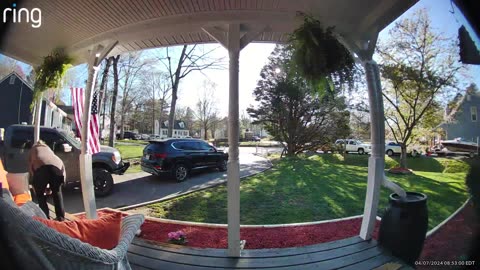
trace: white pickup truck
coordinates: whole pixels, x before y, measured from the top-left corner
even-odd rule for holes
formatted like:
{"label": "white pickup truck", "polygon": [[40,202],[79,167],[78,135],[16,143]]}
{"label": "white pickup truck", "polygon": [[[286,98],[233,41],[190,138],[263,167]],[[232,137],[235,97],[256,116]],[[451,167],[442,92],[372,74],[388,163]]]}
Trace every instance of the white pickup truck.
{"label": "white pickup truck", "polygon": [[337,145],[344,144],[345,146],[345,152],[347,153],[352,152],[356,152],[361,155],[372,152],[371,151],[371,145],[369,144],[363,143],[362,141],[353,139],[339,139],[334,143]]}

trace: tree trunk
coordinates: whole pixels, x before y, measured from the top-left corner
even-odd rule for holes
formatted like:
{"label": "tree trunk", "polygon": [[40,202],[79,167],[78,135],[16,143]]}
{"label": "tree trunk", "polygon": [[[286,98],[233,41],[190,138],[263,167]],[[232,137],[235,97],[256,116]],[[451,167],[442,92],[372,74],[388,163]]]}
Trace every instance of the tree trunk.
{"label": "tree trunk", "polygon": [[208,140],[208,128],[206,124],[204,124],[204,140]]}
{"label": "tree trunk", "polygon": [[123,91],[122,104],[121,112],[120,129],[120,138],[123,139],[124,139],[124,129],[125,115],[127,112],[127,110],[128,94],[127,90],[129,78],[129,73],[127,73],[125,78]]}
{"label": "tree trunk", "polygon": [[161,130],[163,118],[164,103],[164,99],[161,100],[160,108],[159,121],[158,119],[159,123],[159,134],[157,134],[161,136],[162,134]]}
{"label": "tree trunk", "polygon": [[154,94],[153,98],[152,113],[152,130],[151,134],[155,134],[155,94],[153,93]]}
{"label": "tree trunk", "polygon": [[118,76],[118,61],[120,56],[119,55],[115,57],[112,57],[113,64],[114,86],[112,96],[112,102],[110,116],[110,128],[109,141],[109,145],[110,147],[114,147],[114,140],[116,135],[115,132],[115,116],[117,99],[118,91],[118,85],[119,81]]}
{"label": "tree trunk", "polygon": [[[105,102],[106,92],[106,86],[108,82],[108,76],[109,70],[111,63],[111,59],[113,58],[110,58],[106,59],[106,64],[104,69],[100,86],[100,93],[99,100],[100,104],[98,104],[99,108],[102,108],[102,103],[107,103]],[[100,133],[100,138],[103,139],[104,121],[104,115],[105,113],[103,109],[103,120],[101,124]],[[103,108],[105,108],[105,105],[103,105]]]}
{"label": "tree trunk", "polygon": [[401,152],[400,167],[405,168],[407,168],[407,150],[406,145],[402,143],[401,146]]}
{"label": "tree trunk", "polygon": [[168,124],[168,137],[171,138],[173,134],[174,123],[175,117],[175,112],[176,106],[177,94],[179,83],[178,77],[177,75],[174,84],[172,88],[172,97],[170,109]]}

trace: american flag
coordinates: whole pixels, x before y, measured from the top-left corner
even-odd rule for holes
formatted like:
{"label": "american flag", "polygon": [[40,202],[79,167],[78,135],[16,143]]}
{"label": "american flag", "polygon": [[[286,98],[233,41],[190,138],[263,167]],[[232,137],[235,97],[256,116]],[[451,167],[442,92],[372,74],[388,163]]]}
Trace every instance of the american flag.
{"label": "american flag", "polygon": [[[95,91],[93,95],[91,114],[89,125],[88,136],[88,153],[93,154],[100,152],[99,128],[98,113],[98,91]],[[84,106],[84,88],[71,88],[72,103],[74,110],[74,118],[77,129],[77,134],[81,139],[82,119],[83,112]]]}

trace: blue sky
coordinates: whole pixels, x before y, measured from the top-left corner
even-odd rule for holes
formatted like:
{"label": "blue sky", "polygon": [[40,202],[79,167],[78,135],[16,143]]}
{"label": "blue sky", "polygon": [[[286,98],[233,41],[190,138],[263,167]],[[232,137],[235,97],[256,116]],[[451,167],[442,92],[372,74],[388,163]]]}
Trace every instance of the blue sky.
{"label": "blue sky", "polygon": [[[214,97],[221,115],[226,115],[228,111],[228,69],[223,70],[214,70],[204,71],[204,75],[198,72],[193,72],[183,80],[180,86],[178,104],[181,106],[189,106],[193,108],[201,95],[203,80],[207,79],[212,81],[218,85]],[[274,44],[250,44],[241,52],[240,59],[240,107],[241,113],[244,113],[247,107],[255,102],[251,92],[255,87],[261,68],[267,63],[267,59],[274,47]],[[399,19],[412,15],[418,9],[424,8],[429,12],[432,22],[433,27],[456,40],[458,29],[464,21],[463,17],[456,7],[452,8],[450,0],[421,0],[403,15]],[[461,82],[462,88],[473,82],[480,86],[480,66],[469,66],[470,72],[471,80]],[[86,76],[86,70],[84,65],[76,68],[74,84],[75,87],[80,87]],[[228,55],[225,49],[221,48],[215,51],[217,56],[228,59]],[[379,39],[388,38],[388,31],[393,25],[393,23],[380,33]],[[208,46],[217,47],[217,44],[205,45]],[[25,69],[29,68],[23,65]],[[454,13],[450,13],[453,9]]]}

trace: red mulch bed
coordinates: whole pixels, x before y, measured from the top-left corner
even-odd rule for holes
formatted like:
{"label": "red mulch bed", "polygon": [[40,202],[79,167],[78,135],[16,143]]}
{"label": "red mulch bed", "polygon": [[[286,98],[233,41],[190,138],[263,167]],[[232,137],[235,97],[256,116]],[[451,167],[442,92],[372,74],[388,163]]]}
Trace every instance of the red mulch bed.
{"label": "red mulch bed", "polygon": [[[361,219],[354,219],[352,220],[343,221],[313,225],[308,225],[288,227],[266,228],[241,228],[241,239],[246,241],[245,249],[275,248],[296,247],[328,242],[355,236],[359,234],[361,223]],[[142,226],[142,232],[141,237],[145,239],[163,242],[168,241],[167,234],[172,231],[182,230],[186,233],[188,241],[188,246],[204,248],[227,248],[227,228],[215,228],[199,226],[190,226],[165,223],[147,220]],[[375,238],[378,232],[378,225],[375,231]]]}
{"label": "red mulch bed", "polygon": [[[241,228],[241,239],[246,241],[245,249],[280,248],[304,246],[328,242],[356,236],[359,235],[361,224],[361,218],[354,218],[356,219],[313,225],[307,225],[287,227],[265,228]],[[141,227],[142,234],[139,236],[144,239],[167,243],[169,238],[167,236],[169,232],[181,230],[186,233],[188,242],[187,246],[203,248],[220,248],[225,249],[228,247],[227,242],[227,228],[209,227],[190,225],[184,225],[168,223],[157,221],[146,220]],[[373,238],[377,238],[380,221],[377,222]],[[109,212],[109,210],[103,209],[98,211],[99,216]],[[84,218],[84,214],[81,214],[77,217]]]}
{"label": "red mulch bed", "polygon": [[[426,239],[422,253],[419,260],[426,261],[452,261],[467,260],[467,255],[470,251],[475,232],[475,213],[471,204],[466,204],[468,205],[453,218],[432,235]],[[432,266],[418,266],[417,269],[433,269]],[[480,268],[480,261],[476,261],[476,267]],[[478,230],[476,233],[480,233]]]}

